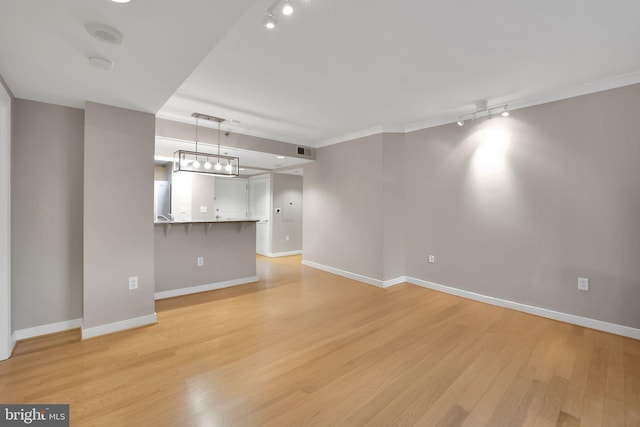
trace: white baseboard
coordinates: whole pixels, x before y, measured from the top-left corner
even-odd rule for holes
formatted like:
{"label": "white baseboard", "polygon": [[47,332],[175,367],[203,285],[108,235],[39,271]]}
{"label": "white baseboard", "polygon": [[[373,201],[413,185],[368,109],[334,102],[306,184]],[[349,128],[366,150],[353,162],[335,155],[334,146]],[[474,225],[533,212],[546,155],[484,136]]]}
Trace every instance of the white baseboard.
{"label": "white baseboard", "polygon": [[324,265],[307,260],[302,260],[302,264],[314,268],[354,280],[381,288],[387,288],[407,281],[406,276],[401,276],[393,279],[383,280],[373,278]]}
{"label": "white baseboard", "polygon": [[70,320],[53,323],[39,326],[22,329],[14,331],[12,338],[14,343],[18,341],[35,337],[55,333],[61,332],[82,327],[82,318],[78,318]]}
{"label": "white baseboard", "polygon": [[265,256],[271,257],[269,258],[282,257],[297,255],[301,255],[302,254],[302,250],[297,250],[295,251],[284,252],[274,253],[269,253]]}
{"label": "white baseboard", "polygon": [[159,300],[169,298],[214,290],[251,283],[259,281],[258,275],[249,277],[214,283],[183,288],[172,290],[156,292],[155,294],[155,300]]}
{"label": "white baseboard", "polygon": [[407,277],[405,276],[401,276],[394,279],[391,279],[383,281],[383,288],[387,288],[395,285],[407,282]]}
{"label": "white baseboard", "polygon": [[82,339],[86,339],[109,334],[126,330],[140,327],[157,323],[157,317],[155,312],[153,314],[111,323],[90,328],[82,328]]}
{"label": "white baseboard", "polygon": [[485,295],[459,289],[411,277],[407,277],[407,282],[415,285],[434,290],[501,307],[515,310],[547,318],[585,327],[606,332],[636,339],[640,339],[640,329],[579,316],[528,305]]}

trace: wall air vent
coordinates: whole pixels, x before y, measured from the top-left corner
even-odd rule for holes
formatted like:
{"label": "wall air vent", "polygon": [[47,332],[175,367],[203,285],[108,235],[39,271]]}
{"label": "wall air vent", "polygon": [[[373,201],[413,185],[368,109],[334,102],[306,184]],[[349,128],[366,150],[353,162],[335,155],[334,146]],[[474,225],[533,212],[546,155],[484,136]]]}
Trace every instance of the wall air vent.
{"label": "wall air vent", "polygon": [[303,147],[297,147],[297,151],[298,155],[311,156],[312,156],[312,152],[311,149]]}

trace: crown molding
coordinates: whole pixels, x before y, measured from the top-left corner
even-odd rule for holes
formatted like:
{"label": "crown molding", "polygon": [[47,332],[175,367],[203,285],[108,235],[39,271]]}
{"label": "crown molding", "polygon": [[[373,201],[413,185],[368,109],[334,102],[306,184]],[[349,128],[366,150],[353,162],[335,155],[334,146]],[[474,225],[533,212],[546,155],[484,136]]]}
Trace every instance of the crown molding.
{"label": "crown molding", "polygon": [[[630,73],[552,91],[536,96],[514,101],[502,100],[501,103],[508,104],[510,111],[567,99],[631,85],[640,83],[640,71]],[[333,137],[315,142],[305,142],[306,145],[315,148],[320,148],[357,139],[384,133],[407,133],[452,123],[458,121],[459,113],[448,113],[447,114],[434,117],[421,121],[410,123],[404,125],[386,126],[381,125]],[[250,130],[227,123],[223,128],[236,133],[294,144],[300,144],[300,141],[296,141],[277,135],[264,132]],[[187,123],[193,123],[193,119],[179,114],[161,110],[156,116],[165,119]]]}

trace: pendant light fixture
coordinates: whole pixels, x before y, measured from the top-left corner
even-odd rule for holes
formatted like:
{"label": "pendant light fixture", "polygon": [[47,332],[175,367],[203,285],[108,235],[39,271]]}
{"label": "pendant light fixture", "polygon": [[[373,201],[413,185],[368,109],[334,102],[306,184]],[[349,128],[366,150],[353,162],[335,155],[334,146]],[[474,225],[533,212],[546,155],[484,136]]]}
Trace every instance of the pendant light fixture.
{"label": "pendant light fixture", "polygon": [[[220,155],[220,143],[221,123],[226,119],[219,118],[198,113],[191,114],[195,119],[195,151],[179,150],[174,153],[174,172],[187,172],[231,177],[235,176],[239,176],[239,158],[225,155]],[[217,122],[217,154],[202,152],[198,151],[199,139],[199,119]],[[201,164],[200,160],[205,160],[205,164]]]}

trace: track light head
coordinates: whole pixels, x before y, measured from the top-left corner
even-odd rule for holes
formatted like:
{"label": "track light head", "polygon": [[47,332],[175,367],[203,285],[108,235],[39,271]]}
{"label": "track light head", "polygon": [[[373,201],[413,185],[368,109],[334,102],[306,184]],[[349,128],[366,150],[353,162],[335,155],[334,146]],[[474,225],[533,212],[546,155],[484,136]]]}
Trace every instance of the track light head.
{"label": "track light head", "polygon": [[264,19],[263,23],[267,29],[274,29],[276,26],[278,22],[277,17],[271,13],[269,13]]}
{"label": "track light head", "polygon": [[508,117],[510,116],[510,112],[507,110],[507,106],[505,105],[504,110],[501,112],[501,116],[504,117]]}
{"label": "track light head", "polygon": [[292,14],[294,10],[294,9],[290,1],[289,0],[285,0],[282,9],[282,13],[283,15],[288,16]]}
{"label": "track light head", "polygon": [[458,120],[457,123],[458,126],[462,127],[464,125],[464,121],[462,120]]}

